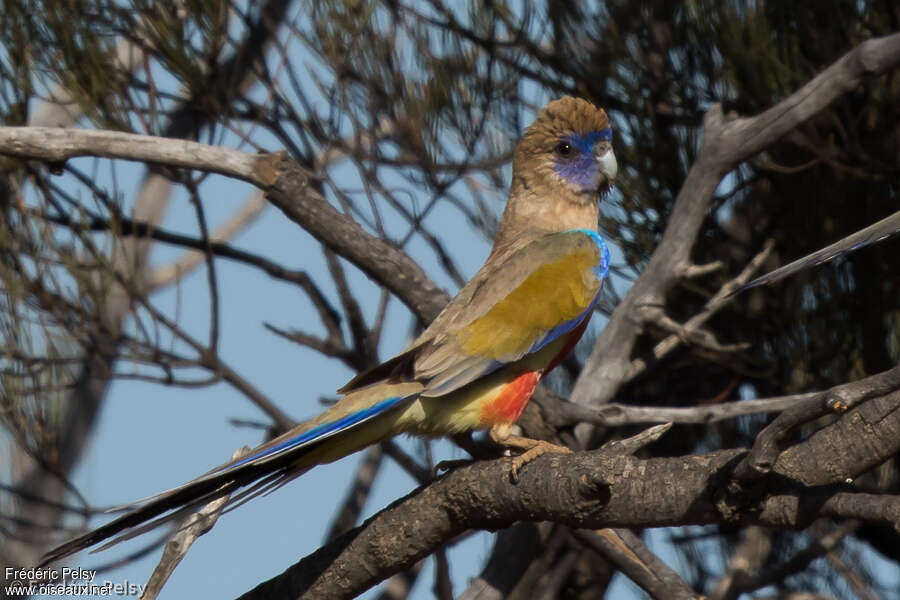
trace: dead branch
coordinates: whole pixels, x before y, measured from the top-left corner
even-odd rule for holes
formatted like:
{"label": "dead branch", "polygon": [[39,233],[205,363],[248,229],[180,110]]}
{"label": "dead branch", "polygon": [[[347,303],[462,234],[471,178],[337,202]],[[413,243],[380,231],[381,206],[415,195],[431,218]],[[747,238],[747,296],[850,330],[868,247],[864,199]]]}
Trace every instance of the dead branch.
{"label": "dead branch", "polygon": [[[209,503],[197,511],[188,515],[185,523],[174,537],[166,544],[161,558],[148,581],[143,592],[140,596],[141,600],[154,600],[159,594],[166,582],[197,539],[212,529],[219,517],[230,496],[224,496]],[[248,446],[243,446],[232,455],[232,461],[249,454],[251,450]]]}
{"label": "dead branch", "polygon": [[[900,33],[864,42],[849,52],[799,90],[770,109],[755,117],[735,118],[723,114],[719,105],[710,110],[704,118],[703,141],[699,154],[680,190],[664,235],[641,276],[616,309],[596,343],[593,351],[576,383],[570,400],[579,404],[597,405],[609,402],[626,380],[635,343],[643,328],[646,316],[643,308],[664,306],[666,295],[691,265],[690,254],[715,191],[725,173],[806,121],[864,80],[896,68],[900,61]],[[586,425],[577,429],[579,439],[586,441],[593,427]]]}

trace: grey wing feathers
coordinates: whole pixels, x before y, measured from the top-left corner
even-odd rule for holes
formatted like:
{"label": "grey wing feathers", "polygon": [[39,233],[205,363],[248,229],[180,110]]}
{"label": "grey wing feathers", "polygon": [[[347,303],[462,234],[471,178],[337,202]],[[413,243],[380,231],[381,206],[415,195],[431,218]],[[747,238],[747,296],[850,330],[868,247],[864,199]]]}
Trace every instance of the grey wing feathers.
{"label": "grey wing feathers", "polygon": [[[419,340],[428,340],[416,357],[414,371],[417,378],[428,382],[421,395],[438,396],[451,392],[525,354],[525,349],[519,356],[489,357],[467,354],[460,350],[457,335],[468,325],[482,317],[520,285],[539,267],[585,247],[596,251],[595,243],[586,236],[563,232],[548,235],[523,245],[492,263],[488,262],[422,335]],[[541,260],[534,260],[537,255]]]}

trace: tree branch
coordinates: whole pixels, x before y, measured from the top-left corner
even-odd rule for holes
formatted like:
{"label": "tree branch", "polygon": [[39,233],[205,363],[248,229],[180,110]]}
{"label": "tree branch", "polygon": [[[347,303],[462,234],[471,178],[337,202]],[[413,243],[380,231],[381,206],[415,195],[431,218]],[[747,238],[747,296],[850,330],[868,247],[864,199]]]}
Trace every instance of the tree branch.
{"label": "tree branch", "polygon": [[[518,485],[509,484],[509,459],[479,462],[456,470],[407,496],[354,530],[297,563],[282,574],[247,593],[243,598],[350,597],[410,566],[466,529],[500,529],[518,521],[550,521],[576,528],[675,526],[722,523],[801,528],[820,517],[853,518],[882,524],[900,531],[900,496],[853,493],[842,481],[854,478],[900,450],[900,391],[871,399],[841,416],[836,422],[784,452],[760,490],[733,489],[735,469],[747,455],[747,450],[725,450],[697,456],[643,460],[602,450],[575,454],[540,457],[524,469]],[[821,456],[846,456],[837,472]]]}
{"label": "tree branch", "polygon": [[[195,512],[189,514],[175,536],[166,543],[162,557],[150,577],[139,600],[154,600],[195,541],[212,529],[231,495],[226,495],[207,504]],[[251,453],[250,446],[243,446],[232,455],[232,460],[236,460]]]}
{"label": "tree branch", "polygon": [[[806,121],[868,77],[879,75],[900,66],[900,33],[881,38],[868,40],[852,50],[792,95],[758,116],[731,120],[725,117],[720,106],[713,107],[704,118],[703,140],[697,160],[692,167],[678,195],[664,235],[641,276],[616,309],[599,337],[571,395],[572,401],[586,406],[608,403],[627,379],[632,353],[643,326],[646,308],[664,306],[666,294],[690,266],[689,256],[717,186],[726,172]],[[586,424],[575,431],[584,443],[594,429]]]}
{"label": "tree branch", "polygon": [[93,156],[147,162],[174,167],[197,169],[220,174],[249,182],[266,191],[270,201],[327,247],[344,257],[395,294],[422,320],[429,321],[437,315],[449,299],[404,252],[391,244],[368,234],[355,221],[340,213],[311,185],[309,173],[284,153],[255,154],[183,140],[107,131],[20,127],[0,127],[0,154],[43,161],[52,165],[79,156]]}

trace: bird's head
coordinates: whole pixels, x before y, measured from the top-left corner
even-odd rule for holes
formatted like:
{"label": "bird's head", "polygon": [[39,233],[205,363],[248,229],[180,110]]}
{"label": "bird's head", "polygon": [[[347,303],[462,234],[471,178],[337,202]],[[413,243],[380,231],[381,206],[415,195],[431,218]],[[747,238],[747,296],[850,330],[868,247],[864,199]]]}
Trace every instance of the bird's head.
{"label": "bird's head", "polygon": [[530,229],[549,231],[560,231],[576,228],[597,228],[597,203],[609,190],[617,173],[617,163],[612,147],[612,132],[606,113],[587,101],[567,96],[547,104],[524,134],[515,152],[513,163],[513,177],[510,200],[501,225],[500,233]]}
{"label": "bird's head", "polygon": [[524,179],[526,184],[535,185],[557,191],[565,189],[573,194],[571,201],[596,203],[599,195],[607,192],[617,173],[617,163],[612,148],[612,132],[606,113],[586,100],[567,96],[551,102],[541,111],[520,142],[514,158],[514,176]]}

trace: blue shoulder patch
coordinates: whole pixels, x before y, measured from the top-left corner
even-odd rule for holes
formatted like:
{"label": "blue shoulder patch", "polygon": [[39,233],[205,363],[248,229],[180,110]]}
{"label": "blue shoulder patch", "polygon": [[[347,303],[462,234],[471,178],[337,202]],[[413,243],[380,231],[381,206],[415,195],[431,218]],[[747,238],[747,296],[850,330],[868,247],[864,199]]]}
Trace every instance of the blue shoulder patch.
{"label": "blue shoulder patch", "polygon": [[605,279],[609,272],[610,264],[610,252],[604,240],[596,231],[585,228],[581,228],[570,231],[586,234],[590,237],[597,247],[600,254],[600,263],[593,268],[594,272],[601,280]]}

